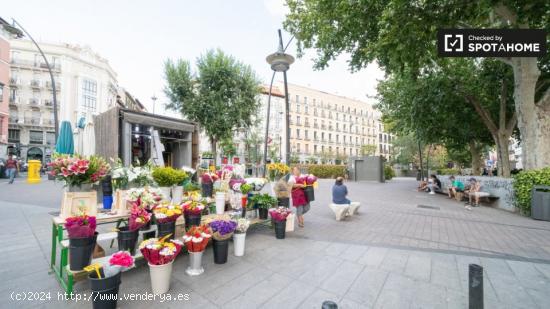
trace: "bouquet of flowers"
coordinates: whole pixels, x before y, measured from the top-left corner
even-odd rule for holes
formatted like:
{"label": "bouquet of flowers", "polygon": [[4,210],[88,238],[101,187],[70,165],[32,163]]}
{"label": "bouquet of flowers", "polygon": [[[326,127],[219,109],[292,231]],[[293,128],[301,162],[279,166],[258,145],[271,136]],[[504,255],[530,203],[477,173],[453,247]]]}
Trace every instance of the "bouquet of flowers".
{"label": "bouquet of flowers", "polygon": [[151,209],[162,200],[162,195],[159,190],[149,187],[144,188],[138,188],[130,189],[127,194],[127,201],[140,207],[146,209]]}
{"label": "bouquet of flowers", "polygon": [[97,275],[97,278],[108,278],[116,275],[125,269],[129,268],[134,266],[134,258],[126,251],[120,251],[113,254],[109,259],[107,264],[99,265],[101,264],[93,264],[88,266],[83,269],[89,272],[95,271]]}
{"label": "bouquet of flowers", "polygon": [[97,183],[105,177],[110,172],[110,166],[103,158],[96,156],[92,156],[87,158],[77,155],[72,156],[68,155],[56,155],[56,159],[47,164],[51,168],[50,175],[59,180],[64,181],[67,186],[80,186],[83,184],[92,184]]}
{"label": "bouquet of flowers", "polygon": [[136,162],[136,166],[132,166],[127,170],[128,180],[129,182],[141,187],[147,186],[154,185],[155,182],[152,175],[153,169],[153,164],[150,160],[145,164],[140,167],[140,162]]}
{"label": "bouquet of flowers", "polygon": [[235,230],[237,226],[237,222],[231,220],[217,219],[210,222],[209,225],[212,231],[212,235],[215,240],[225,240],[230,238]]}
{"label": "bouquet of flowers", "polygon": [[246,181],[246,183],[251,185],[252,187],[252,191],[261,191],[264,186],[267,182],[267,180],[263,178],[247,178]]}
{"label": "bouquet of flowers", "polygon": [[119,157],[115,160],[112,158],[110,158],[110,162],[111,161],[113,166],[115,166],[111,169],[111,173],[112,185],[114,190],[119,189],[125,189],[127,188],[129,183],[128,172],[128,168],[127,168],[123,165],[122,161]]}
{"label": "bouquet of flowers", "polygon": [[129,220],[129,229],[130,231],[134,231],[140,228],[145,225],[149,222],[151,218],[151,214],[143,208],[138,206],[136,204],[132,205],[131,212]]}
{"label": "bouquet of flowers", "polygon": [[266,165],[267,170],[269,175],[269,179],[272,181],[280,179],[283,176],[289,173],[290,171],[290,167],[283,163],[271,163]]}
{"label": "bouquet of flowers", "polygon": [[201,176],[201,180],[203,184],[207,184],[212,183],[218,180],[219,178],[217,174],[215,173],[206,172]]}
{"label": "bouquet of flowers", "polygon": [[236,192],[241,192],[241,186],[247,182],[243,179],[237,179],[233,178],[229,181],[229,185],[232,190]]}
{"label": "bouquet of flowers", "polygon": [[237,219],[237,225],[235,231],[235,233],[240,233],[238,234],[245,233],[246,233],[247,229],[249,228],[250,222],[248,219],[244,218],[241,218]]}
{"label": "bouquet of flowers", "polygon": [[153,208],[153,212],[155,216],[155,218],[158,223],[162,223],[175,222],[180,215],[182,215],[182,211],[180,207],[174,205],[169,202],[161,202],[163,203],[159,204]]}
{"label": "bouquet of flowers", "polygon": [[308,176],[303,177],[306,185],[311,186],[313,186],[316,181],[317,181],[317,177],[312,174],[306,175]]}
{"label": "bouquet of flowers", "polygon": [[173,261],[180,252],[183,245],[182,241],[176,240],[165,241],[166,237],[161,239],[156,238],[152,238],[142,241],[139,248],[143,256],[150,264],[155,265],[162,265],[167,264]]}
{"label": "bouquet of flowers", "polygon": [[204,209],[205,209],[205,205],[198,201],[194,200],[190,200],[185,202],[184,201],[181,206],[185,214],[197,215],[201,214]]}
{"label": "bouquet of flowers", "polygon": [[81,216],[70,217],[66,219],[64,225],[67,231],[69,238],[82,238],[93,237],[95,233],[96,227],[96,217],[84,215],[79,215]]}
{"label": "bouquet of flowers", "polygon": [[209,241],[212,236],[210,231],[207,225],[201,225],[199,226],[194,226],[190,228],[188,232],[183,236],[183,240],[189,252],[200,252],[204,251]]}
{"label": "bouquet of flowers", "polygon": [[269,213],[274,221],[284,221],[287,219],[288,215],[292,213],[293,212],[289,209],[281,206],[282,207],[280,207],[269,209]]}

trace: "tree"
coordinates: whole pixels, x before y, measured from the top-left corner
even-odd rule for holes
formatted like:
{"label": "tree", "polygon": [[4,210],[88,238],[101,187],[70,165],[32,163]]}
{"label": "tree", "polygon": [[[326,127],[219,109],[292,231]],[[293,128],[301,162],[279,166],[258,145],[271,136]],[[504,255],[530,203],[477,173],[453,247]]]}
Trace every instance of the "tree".
{"label": "tree", "polygon": [[189,62],[181,59],[175,62],[169,59],[165,64],[165,77],[167,84],[164,91],[170,100],[168,108],[180,112],[190,120],[198,122],[204,130],[210,141],[214,158],[217,158],[216,147],[218,141],[232,138],[234,130],[248,127],[252,124],[253,118],[256,114],[260,104],[257,97],[260,92],[259,81],[255,74],[249,66],[237,61],[234,57],[227,55],[220,50],[210,50],[196,60],[197,71],[193,72]]}
{"label": "tree", "polygon": [[223,156],[225,156],[229,158],[231,158],[236,155],[237,149],[234,144],[232,139],[225,139],[220,142],[220,147],[222,151]]}
{"label": "tree", "polygon": [[[315,61],[315,68],[323,68],[338,55],[344,52],[351,53],[350,67],[353,71],[361,69],[374,60],[389,74],[396,73],[408,73],[415,76],[428,66],[445,60],[437,57],[436,32],[438,28],[518,28],[525,29],[534,28],[550,30],[550,2],[542,0],[529,1],[511,0],[484,0],[478,1],[444,0],[440,1],[360,0],[355,1],[343,0],[286,0],[290,11],[285,22],[285,28],[297,37],[299,56],[307,48],[316,48],[318,57]],[[512,67],[514,76],[513,93],[519,129],[522,137],[523,159],[524,166],[528,169],[539,168],[550,165],[550,156],[544,154],[550,153],[550,55],[542,58],[524,57],[497,59]]]}
{"label": "tree", "polygon": [[375,155],[376,151],[376,145],[366,144],[361,146],[361,155],[364,156],[371,156]]}

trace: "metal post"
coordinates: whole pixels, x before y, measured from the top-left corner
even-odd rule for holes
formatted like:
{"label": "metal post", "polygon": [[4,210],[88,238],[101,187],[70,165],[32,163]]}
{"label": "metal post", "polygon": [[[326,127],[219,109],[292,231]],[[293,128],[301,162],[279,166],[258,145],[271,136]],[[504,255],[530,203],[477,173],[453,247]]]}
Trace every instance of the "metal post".
{"label": "metal post", "polygon": [[484,309],[483,285],[483,267],[479,265],[475,264],[469,264],[469,309]]}
{"label": "metal post", "polygon": [[[418,139],[419,159],[420,163],[420,181],[424,181],[423,172],[423,163],[422,152],[420,139]],[[418,136],[416,137],[418,138]]]}
{"label": "metal post", "polygon": [[14,25],[16,24],[30,39],[35,45],[39,51],[43,58],[47,66],[49,73],[52,85],[53,97],[53,101],[54,123],[54,133],[55,137],[54,144],[56,144],[58,136],[59,127],[58,126],[57,100],[56,95],[56,87],[54,77],[52,72],[51,67],[45,55],[38,44],[26,30],[14,19],[12,19]]}
{"label": "metal post", "polygon": [[337,309],[338,307],[338,306],[335,302],[331,301],[327,301],[329,300],[322,302],[322,309]]}
{"label": "metal post", "polygon": [[266,125],[264,144],[264,151],[263,158],[264,168],[263,175],[264,179],[266,177],[266,173],[267,167],[266,168],[267,160],[267,147],[269,135],[270,110],[270,106],[272,94],[272,88],[276,71],[274,71],[272,75],[269,91],[267,106]]}
{"label": "metal post", "polygon": [[286,123],[286,164],[290,166],[290,150],[291,152],[290,145],[290,109],[288,93],[288,89],[287,76],[286,72],[287,71],[283,72],[284,79],[285,97],[285,101]]}

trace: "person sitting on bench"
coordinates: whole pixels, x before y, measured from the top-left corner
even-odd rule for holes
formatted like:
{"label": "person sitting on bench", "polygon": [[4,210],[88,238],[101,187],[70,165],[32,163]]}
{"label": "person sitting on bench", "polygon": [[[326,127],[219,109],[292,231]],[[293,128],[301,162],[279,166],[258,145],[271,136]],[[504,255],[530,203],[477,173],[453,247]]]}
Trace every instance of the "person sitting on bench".
{"label": "person sitting on bench", "polygon": [[347,187],[343,183],[343,177],[337,177],[332,189],[333,203],[336,204],[351,204],[351,201],[346,197],[348,193]]}
{"label": "person sitting on bench", "polygon": [[[480,197],[484,196],[488,196],[489,194],[485,192],[482,192],[482,187],[480,183],[474,178],[470,178],[469,180],[470,184],[468,189],[463,192],[468,195],[469,200],[466,204],[465,202],[465,208],[468,210],[472,210],[471,206],[478,207],[479,205],[479,201]],[[474,202],[472,204],[472,200],[473,198]]]}
{"label": "person sitting on bench", "polygon": [[455,176],[451,175],[449,179],[451,182],[451,184],[448,189],[448,194],[449,198],[457,197],[456,196],[459,191],[460,192],[464,192],[464,185],[462,182],[455,179]]}

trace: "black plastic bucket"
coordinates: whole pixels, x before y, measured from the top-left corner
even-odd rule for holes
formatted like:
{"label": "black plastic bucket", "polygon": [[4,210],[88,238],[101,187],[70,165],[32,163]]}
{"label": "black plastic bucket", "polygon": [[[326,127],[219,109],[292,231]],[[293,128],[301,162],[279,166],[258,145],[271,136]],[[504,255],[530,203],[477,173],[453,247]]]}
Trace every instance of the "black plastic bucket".
{"label": "black plastic bucket", "polygon": [[125,227],[120,227],[118,233],[118,246],[119,250],[125,251],[129,251],[132,256],[135,254],[135,250],[136,244],[139,234],[139,229],[137,229],[133,231],[128,231],[129,227],[127,226]]}
{"label": "black plastic bucket", "polygon": [[188,230],[193,226],[199,226],[201,223],[201,214],[185,214],[184,216],[185,222],[185,226],[186,230]]}
{"label": "black plastic bucket", "polygon": [[171,236],[167,239],[174,239],[175,231],[175,221],[172,222],[162,223],[157,222],[158,234],[158,238],[161,238],[169,234],[171,234]]}
{"label": "black plastic bucket", "polygon": [[266,208],[260,208],[258,209],[259,215],[259,219],[265,220],[268,219],[268,209]]}
{"label": "black plastic bucket", "polygon": [[98,232],[95,233],[93,237],[79,238],[69,238],[69,255],[70,271],[79,271],[91,264],[92,256],[96,243]]}
{"label": "black plastic bucket", "polygon": [[203,183],[201,187],[201,192],[203,197],[212,197],[213,191],[213,183]]}
{"label": "black plastic bucket", "polygon": [[315,200],[314,188],[311,186],[307,186],[304,190],[306,198],[308,202],[311,202]]}
{"label": "black plastic bucket", "polygon": [[277,198],[278,202],[278,206],[288,207],[287,208],[290,206],[290,199],[288,198]]}
{"label": "black plastic bucket", "polygon": [[286,220],[282,221],[274,221],[275,231],[275,235],[277,239],[285,239]]}
{"label": "black plastic bucket", "polygon": [[224,264],[227,262],[228,254],[228,249],[229,239],[219,241],[214,239],[213,241],[214,259],[214,263],[217,264]]}
{"label": "black plastic bucket", "polygon": [[118,292],[121,281],[121,275],[120,271],[117,275],[111,277],[105,278],[97,278],[97,274],[95,272],[91,272],[88,276],[92,293],[92,300],[94,309],[115,309],[117,306],[117,300]]}

